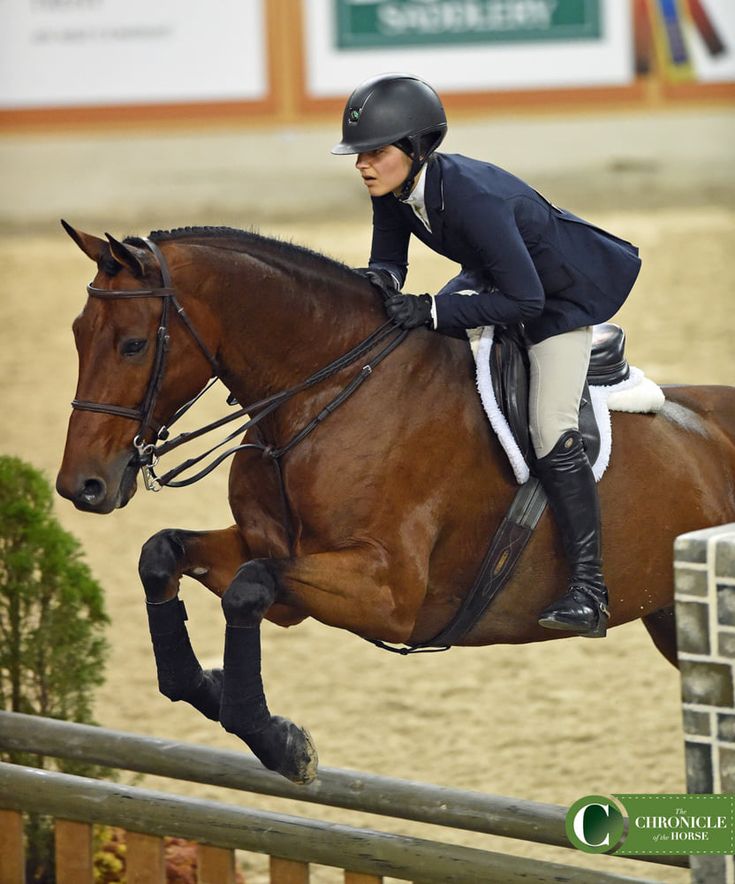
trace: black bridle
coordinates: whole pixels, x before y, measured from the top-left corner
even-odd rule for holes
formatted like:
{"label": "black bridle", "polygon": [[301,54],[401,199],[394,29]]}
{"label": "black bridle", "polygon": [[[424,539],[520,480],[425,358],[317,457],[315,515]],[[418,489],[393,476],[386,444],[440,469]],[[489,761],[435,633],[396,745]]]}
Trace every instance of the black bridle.
{"label": "black bridle", "polygon": [[[106,290],[87,285],[88,296],[106,299],[161,298],[162,306],[156,338],[156,347],[151,375],[143,400],[138,408],[74,399],[71,405],[75,409],[96,412],[138,421],[139,426],[132,442],[147,490],[158,491],[164,486],[181,487],[192,484],[207,475],[228,457],[240,450],[258,449],[273,462],[278,474],[286,526],[290,544],[293,540],[289,512],[279,461],[282,456],[298,444],[355,392],[372,373],[375,367],[406,338],[408,332],[387,321],[355,347],[293,387],[240,408],[234,413],[194,431],[186,432],[169,441],[169,429],[212,385],[220,375],[220,367],[215,357],[209,351],[177,299],[170,272],[163,253],[153,241],[143,237],[144,242],[158,262],[163,285],[157,288],[134,290]],[[256,443],[239,444],[218,455],[214,461],[190,478],[174,481],[175,477],[200,462],[218,448],[245,432],[294,396],[334,375],[366,355],[385,339],[389,339],[385,345],[343,388],[319,413],[282,446]],[[169,342],[170,305],[212,367],[212,378],[194,398],[179,408],[166,425],[154,422],[154,413],[165,371]],[[188,460],[159,477],[154,470],[160,456],[192,440],[246,415],[250,416],[247,421],[206,452]],[[150,430],[155,430],[155,441],[146,441]]]}
{"label": "black bridle", "polygon": [[[170,311],[171,305],[210,364],[215,377],[219,375],[219,367],[215,357],[209,351],[178,301],[171,280],[169,268],[161,251],[153,241],[144,238],[145,243],[158,262],[163,285],[157,288],[134,290],[113,290],[101,289],[89,284],[87,290],[89,296],[101,299],[125,299],[160,298],[162,302],[161,312],[156,337],[156,347],[152,370],[147,389],[141,404],[137,408],[79,399],[74,399],[71,404],[74,409],[96,412],[138,421],[140,425],[132,443],[140,458],[154,444],[145,442],[147,433],[153,428],[153,416],[164,374],[170,338],[169,333]],[[156,429],[157,437],[161,438],[161,424]]]}

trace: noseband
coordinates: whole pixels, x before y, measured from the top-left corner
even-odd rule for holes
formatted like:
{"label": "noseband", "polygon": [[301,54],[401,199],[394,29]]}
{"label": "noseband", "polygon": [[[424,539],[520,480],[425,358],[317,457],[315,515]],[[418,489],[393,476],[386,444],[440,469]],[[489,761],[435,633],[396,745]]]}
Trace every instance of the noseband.
{"label": "noseband", "polygon": [[[87,285],[88,296],[103,299],[161,298],[162,306],[156,337],[156,347],[151,375],[146,392],[140,406],[135,408],[107,403],[99,403],[75,398],[71,404],[74,409],[102,413],[137,421],[140,425],[132,443],[141,459],[152,452],[155,444],[146,442],[146,435],[153,426],[153,415],[164,374],[169,343],[170,306],[174,307],[178,316],[212,367],[214,377],[218,376],[220,370],[215,358],[211,355],[177,299],[175,290],[172,285],[171,275],[163,253],[154,242],[147,238],[142,239],[158,262],[163,283],[162,287],[136,290],[107,290]],[[157,439],[165,438],[160,423],[156,428]]]}

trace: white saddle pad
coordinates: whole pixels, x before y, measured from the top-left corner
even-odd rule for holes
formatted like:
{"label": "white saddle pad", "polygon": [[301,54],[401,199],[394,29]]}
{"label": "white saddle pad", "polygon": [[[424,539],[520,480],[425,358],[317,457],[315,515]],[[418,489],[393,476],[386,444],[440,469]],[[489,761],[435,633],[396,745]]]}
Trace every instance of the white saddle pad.
{"label": "white saddle pad", "polygon": [[[600,433],[600,452],[592,467],[596,481],[600,480],[609,463],[612,445],[611,410],[641,413],[656,413],[663,407],[665,399],[663,392],[659,386],[645,376],[640,369],[631,366],[629,378],[615,385],[589,387],[593,407]],[[489,326],[467,331],[476,364],[476,382],[484,408],[491,425],[508,457],[518,484],[523,484],[530,478],[530,470],[496,401],[490,374],[490,354],[493,343],[493,326]]]}

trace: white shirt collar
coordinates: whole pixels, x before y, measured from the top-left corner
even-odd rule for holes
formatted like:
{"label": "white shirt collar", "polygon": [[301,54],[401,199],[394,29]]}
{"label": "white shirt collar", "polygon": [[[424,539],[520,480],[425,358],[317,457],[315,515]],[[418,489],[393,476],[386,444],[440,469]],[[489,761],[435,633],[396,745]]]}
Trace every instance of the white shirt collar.
{"label": "white shirt collar", "polygon": [[422,222],[431,233],[431,229],[425,204],[425,193],[426,165],[421,170],[415,185],[410,195],[404,200],[405,204],[409,205]]}
{"label": "white shirt collar", "polygon": [[424,164],[419,174],[415,185],[410,195],[405,200],[406,204],[422,209],[425,207],[425,200],[424,193],[425,189],[426,167]]}

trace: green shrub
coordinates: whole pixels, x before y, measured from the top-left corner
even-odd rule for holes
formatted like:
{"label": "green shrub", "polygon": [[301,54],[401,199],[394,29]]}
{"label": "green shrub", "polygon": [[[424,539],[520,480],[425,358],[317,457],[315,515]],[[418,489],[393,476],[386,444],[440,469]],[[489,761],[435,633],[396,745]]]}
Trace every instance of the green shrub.
{"label": "green shrub", "polygon": [[[82,559],[80,543],[60,526],[52,511],[52,488],[41,472],[16,457],[0,456],[0,709],[92,724],[93,690],[104,681],[104,665],[108,647],[103,633],[109,620],[105,612],[103,591]],[[32,813],[26,827],[29,882],[53,882],[53,839],[49,821]],[[0,752],[0,760],[88,776],[110,775],[106,769],[76,761],[52,760],[22,752]]]}

